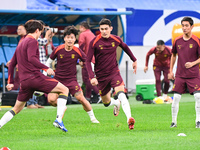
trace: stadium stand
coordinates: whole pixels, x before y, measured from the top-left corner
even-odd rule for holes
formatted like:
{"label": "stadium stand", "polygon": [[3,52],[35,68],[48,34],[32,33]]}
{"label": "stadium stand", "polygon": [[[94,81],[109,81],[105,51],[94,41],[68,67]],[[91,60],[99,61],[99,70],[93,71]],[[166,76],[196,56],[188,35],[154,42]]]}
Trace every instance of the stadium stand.
{"label": "stadium stand", "polygon": [[53,36],[52,39],[53,45],[56,47],[60,45],[59,38],[55,36]]}
{"label": "stadium stand", "polygon": [[[0,66],[3,62],[6,66],[6,64],[12,57],[15,51],[16,47],[18,43],[17,39],[15,38],[17,37],[13,37],[1,36],[0,39],[0,45],[1,43],[0,52]],[[2,75],[2,71],[0,68],[0,87],[2,87],[3,80]],[[7,80],[8,76],[8,70],[9,69],[5,68],[5,77]]]}

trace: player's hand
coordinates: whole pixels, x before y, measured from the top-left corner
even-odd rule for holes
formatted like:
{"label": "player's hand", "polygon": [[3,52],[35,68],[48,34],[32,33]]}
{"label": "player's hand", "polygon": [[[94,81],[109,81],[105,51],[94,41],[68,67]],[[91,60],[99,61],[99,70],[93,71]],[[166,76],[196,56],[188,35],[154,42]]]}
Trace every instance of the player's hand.
{"label": "player's hand", "polygon": [[98,84],[98,82],[96,78],[92,78],[90,81],[92,85],[93,86],[99,85]]}
{"label": "player's hand", "polygon": [[132,66],[134,70],[134,71],[132,72],[136,74],[137,68],[137,61],[136,61],[134,62],[133,62]]}
{"label": "player's hand", "polygon": [[187,62],[186,61],[185,66],[187,69],[193,67],[194,64],[191,62]]}
{"label": "player's hand", "polygon": [[7,88],[8,91],[12,90],[12,89],[14,86],[14,84],[7,84],[6,88]]}
{"label": "player's hand", "polygon": [[148,67],[146,65],[144,68],[144,72],[146,73],[148,69]]}
{"label": "player's hand", "polygon": [[53,75],[54,77],[55,73],[53,70],[53,69],[50,68],[46,71],[48,75]]}
{"label": "player's hand", "polygon": [[171,71],[168,75],[168,79],[171,80],[171,79],[174,80],[175,79],[173,71],[172,73]]}

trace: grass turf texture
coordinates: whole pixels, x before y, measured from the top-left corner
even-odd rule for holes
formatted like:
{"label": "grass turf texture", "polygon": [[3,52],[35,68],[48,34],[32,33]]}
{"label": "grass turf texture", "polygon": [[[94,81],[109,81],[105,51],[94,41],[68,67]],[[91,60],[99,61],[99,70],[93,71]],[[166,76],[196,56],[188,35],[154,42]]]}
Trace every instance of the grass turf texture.
{"label": "grass turf texture", "polygon": [[[67,134],[56,128],[52,124],[55,119],[56,113],[56,108],[49,106],[44,109],[25,109],[17,115],[8,123],[0,129],[0,148],[5,146],[10,148],[12,150],[51,150],[55,149],[58,150],[71,149],[69,150],[78,149],[110,149],[120,149],[118,150],[127,149],[147,149],[145,150],[154,149],[162,150],[175,149],[186,150],[190,149],[194,150],[199,149],[200,129],[195,129],[195,110],[194,106],[195,104],[194,97],[188,94],[184,94],[181,99],[178,120],[178,128],[170,128],[171,120],[171,104],[144,104],[135,100],[135,95],[129,98],[130,104],[131,104],[132,114],[136,121],[134,130],[129,130],[126,121],[126,117],[121,108],[120,113],[116,118],[113,114],[113,107],[106,108],[101,104],[92,104],[95,115],[100,122],[100,124],[93,124],[91,123],[87,114],[79,104],[73,105],[68,105],[68,108],[63,119],[65,126],[68,130]],[[0,112],[0,118],[9,109],[3,108]],[[184,133],[188,136],[184,137],[177,136],[180,133]]]}

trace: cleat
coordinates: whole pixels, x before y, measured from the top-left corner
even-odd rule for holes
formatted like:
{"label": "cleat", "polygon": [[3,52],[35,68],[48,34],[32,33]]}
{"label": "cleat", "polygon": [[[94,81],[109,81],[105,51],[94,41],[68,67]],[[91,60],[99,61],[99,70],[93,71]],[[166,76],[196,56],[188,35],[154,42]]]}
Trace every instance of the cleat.
{"label": "cleat", "polygon": [[173,128],[178,126],[173,122],[172,121],[170,128]]}
{"label": "cleat", "polygon": [[90,121],[93,123],[101,123],[96,119],[94,119]]}
{"label": "cleat", "polygon": [[69,131],[65,128],[65,127],[62,121],[60,124],[56,119],[53,123],[54,126],[61,129],[62,131],[67,132]]}
{"label": "cleat", "polygon": [[196,123],[196,128],[200,128],[200,121],[199,121],[197,122]]}
{"label": "cleat", "polygon": [[113,112],[114,116],[118,116],[120,109],[120,103],[122,103],[118,100],[119,101],[119,105],[117,107],[115,104]]}
{"label": "cleat", "polygon": [[130,130],[134,129],[134,127],[135,119],[132,117],[130,117],[128,121],[128,125]]}

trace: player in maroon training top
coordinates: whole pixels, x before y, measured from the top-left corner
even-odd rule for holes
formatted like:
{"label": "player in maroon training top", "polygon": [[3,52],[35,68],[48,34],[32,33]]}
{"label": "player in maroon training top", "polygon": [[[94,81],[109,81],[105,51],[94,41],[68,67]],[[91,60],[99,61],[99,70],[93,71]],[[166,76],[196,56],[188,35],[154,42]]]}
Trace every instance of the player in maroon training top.
{"label": "player in maroon training top", "polygon": [[[79,28],[81,33],[80,33],[78,41],[80,49],[83,50],[83,51],[86,55],[86,57],[88,53],[89,45],[91,41],[95,36],[92,32],[91,33],[90,27],[88,23],[84,21],[80,23],[80,27]],[[85,94],[86,98],[89,98],[90,100],[91,96],[92,90],[97,94],[98,94],[98,90],[97,86],[92,86],[89,79],[87,68],[86,68],[85,64],[83,64],[82,69],[82,76],[83,82],[84,82],[86,87],[85,88]],[[94,63],[95,63],[94,59],[93,62]]]}
{"label": "player in maroon training top", "polygon": [[[71,94],[82,104],[84,109],[88,114],[89,115],[92,122],[93,123],[99,123],[99,122],[94,115],[92,108],[90,104],[85,98],[83,94],[82,90],[77,81],[76,74],[76,67],[77,61],[78,59],[84,62],[85,62],[86,58],[86,56],[84,52],[78,48],[74,46],[74,44],[76,40],[76,35],[78,34],[78,30],[73,26],[69,26],[65,29],[64,34],[64,38],[65,44],[63,44],[59,46],[54,50],[50,56],[50,57],[47,62],[47,66],[50,66],[51,62],[55,59],[57,58],[57,64],[56,68],[55,77],[54,78],[69,88],[70,94]],[[51,105],[56,106],[57,104],[57,94],[53,93],[49,93],[51,94],[48,94],[48,101]]]}
{"label": "player in maroon training top", "polygon": [[[183,32],[182,36],[176,38],[173,44],[171,60],[170,69],[170,73],[168,74],[168,78],[171,79],[175,79],[174,88],[173,86],[174,96],[172,104],[172,120],[171,127],[177,127],[177,118],[179,107],[179,102],[181,98],[181,94],[185,93],[187,87],[189,90],[190,94],[193,94],[196,101],[195,105],[196,115],[196,128],[200,128],[200,84],[199,69],[200,57],[199,59],[200,53],[200,40],[194,35],[193,35],[191,31],[193,27],[193,22],[192,18],[188,17],[184,17],[181,21],[182,28]],[[175,78],[174,77],[173,70],[174,62],[175,64],[177,53],[178,55],[178,60],[176,74]]]}
{"label": "player in maroon training top", "polygon": [[[116,117],[119,113],[120,105],[120,101],[122,104],[122,108],[125,114],[126,114],[127,120],[129,127],[129,129],[133,129],[135,121],[133,117],[131,117],[131,112],[129,103],[124,92],[124,83],[122,78],[119,72],[119,70],[116,58],[116,50],[119,45],[129,56],[133,62],[134,73],[136,73],[137,65],[136,59],[126,44],[122,41],[120,37],[111,34],[112,29],[111,22],[109,19],[102,19],[99,23],[100,27],[99,27],[101,34],[94,38],[90,43],[86,64],[91,82],[92,85],[98,85],[99,91],[100,94],[105,107],[109,106],[114,105],[114,114]],[[110,93],[111,88],[114,88],[118,96],[118,100],[114,100],[111,96],[111,91]],[[94,54],[95,58],[95,71],[96,79],[95,77],[91,67],[91,61]]]}
{"label": "player in maroon training top", "polygon": [[54,75],[54,71],[50,68],[40,63],[39,59],[39,55],[38,44],[37,40],[41,33],[43,29],[43,25],[37,20],[30,20],[25,23],[25,27],[28,35],[24,39],[23,41],[19,43],[10,64],[8,72],[9,73],[7,89],[10,90],[14,87],[13,82],[14,67],[18,64],[20,83],[20,88],[18,96],[16,102],[15,106],[9,111],[4,114],[0,121],[0,128],[9,121],[17,114],[23,109],[26,103],[32,96],[35,90],[41,91],[47,93],[51,92],[55,92],[60,94],[57,101],[58,101],[57,116],[56,121],[52,124],[59,128],[63,131],[67,132],[67,130],[64,126],[63,121],[62,123],[62,118],[66,109],[66,104],[68,92],[68,88],[56,80],[49,77],[44,76],[40,71],[40,69],[44,70],[50,75]]}
{"label": "player in maroon training top", "polygon": [[167,47],[162,39],[157,41],[157,46],[154,47],[150,49],[146,56],[146,61],[144,71],[146,73],[148,69],[148,65],[149,57],[150,55],[155,54],[155,60],[154,58],[153,68],[156,81],[156,86],[157,96],[161,96],[161,79],[160,81],[161,74],[163,71],[164,79],[164,92],[163,97],[165,98],[167,95],[169,87],[169,81],[168,76],[170,64],[171,52],[171,48]]}

